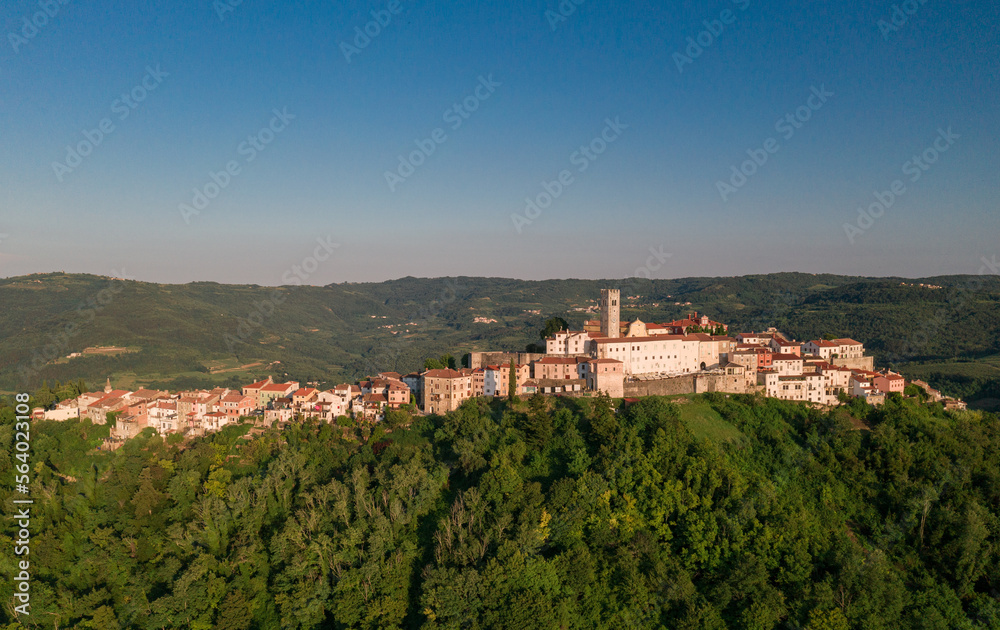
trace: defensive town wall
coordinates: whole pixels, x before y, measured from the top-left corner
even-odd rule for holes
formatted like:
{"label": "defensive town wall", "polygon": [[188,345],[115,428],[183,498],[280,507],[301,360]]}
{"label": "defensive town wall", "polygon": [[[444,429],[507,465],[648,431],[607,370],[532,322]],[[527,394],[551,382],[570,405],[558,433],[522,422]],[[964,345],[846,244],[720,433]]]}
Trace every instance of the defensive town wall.
{"label": "defensive town wall", "polygon": [[630,398],[649,396],[667,396],[716,392],[738,394],[752,393],[757,387],[748,385],[744,376],[740,375],[708,374],[695,374],[669,378],[644,381],[627,381],[624,385],[624,396]]}

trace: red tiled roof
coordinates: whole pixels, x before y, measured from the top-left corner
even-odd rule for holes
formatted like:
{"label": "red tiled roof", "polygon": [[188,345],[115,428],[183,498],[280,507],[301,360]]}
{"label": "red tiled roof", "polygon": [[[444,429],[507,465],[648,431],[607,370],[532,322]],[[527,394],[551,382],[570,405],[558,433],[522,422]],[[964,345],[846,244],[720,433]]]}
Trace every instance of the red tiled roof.
{"label": "red tiled roof", "polygon": [[436,369],[425,372],[423,376],[426,378],[440,378],[449,379],[460,378],[464,376],[463,374],[455,370],[447,369]]}
{"label": "red tiled roof", "polygon": [[815,340],[813,341],[809,342],[818,347],[833,348],[839,348],[841,344],[832,341],[822,340]]}
{"label": "red tiled roof", "polygon": [[264,386],[261,390],[263,392],[273,392],[284,393],[290,388],[290,384],[272,384]]}
{"label": "red tiled roof", "polygon": [[775,337],[773,340],[775,343],[781,346],[801,346],[802,344],[797,342],[793,342]]}
{"label": "red tiled roof", "polygon": [[669,341],[673,340],[680,341],[696,341],[697,339],[692,336],[672,335],[655,335],[657,336],[639,337],[599,338],[594,341],[598,344],[621,343],[656,342]]}

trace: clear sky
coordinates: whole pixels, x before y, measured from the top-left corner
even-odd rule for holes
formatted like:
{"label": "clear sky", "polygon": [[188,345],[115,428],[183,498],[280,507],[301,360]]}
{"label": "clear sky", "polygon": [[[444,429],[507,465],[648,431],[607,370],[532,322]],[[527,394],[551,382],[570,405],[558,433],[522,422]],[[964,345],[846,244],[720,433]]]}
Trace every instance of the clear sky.
{"label": "clear sky", "polygon": [[[0,15],[0,277],[55,270],[123,275],[148,281],[279,284],[296,265],[306,264],[308,284],[459,275],[547,278],[621,278],[637,271],[659,278],[792,271],[911,277],[978,271],[981,257],[1000,255],[1000,10],[994,0],[796,2],[751,0],[665,3],[535,0],[513,3],[421,0],[168,2],[164,0],[5,0]],[[895,185],[891,206],[869,221],[857,213]],[[329,257],[317,244],[317,237],[339,245]],[[546,207],[527,210],[529,197]]]}

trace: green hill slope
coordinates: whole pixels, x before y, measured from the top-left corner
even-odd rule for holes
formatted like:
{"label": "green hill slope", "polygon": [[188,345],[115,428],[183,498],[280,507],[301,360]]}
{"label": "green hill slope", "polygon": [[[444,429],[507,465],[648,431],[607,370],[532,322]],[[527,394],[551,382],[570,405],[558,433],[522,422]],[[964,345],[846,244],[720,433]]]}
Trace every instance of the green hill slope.
{"label": "green hill slope", "polygon": [[[974,361],[1000,354],[1000,281],[990,276],[976,292],[963,291],[970,277],[933,278],[939,290],[902,286],[902,280],[788,273],[760,276],[666,280],[597,281],[567,280],[536,282],[489,278],[424,279],[408,278],[382,283],[276,288],[208,283],[163,285],[83,275],[46,274],[0,280],[0,391],[37,387],[44,380],[103,382],[109,376],[125,386],[154,385],[165,387],[235,385],[265,374],[331,384],[381,370],[408,371],[421,367],[424,357],[481,350],[521,350],[534,341],[547,318],[560,316],[576,327],[595,315],[585,309],[596,307],[601,287],[623,287],[623,317],[655,321],[671,320],[697,309],[740,330],[776,326],[801,340],[830,334],[863,340],[881,361],[896,361],[907,369],[957,360]],[[128,353],[66,358],[92,347],[127,347]],[[991,381],[986,379],[964,388],[975,396],[990,396]],[[939,385],[949,386],[950,371],[935,367]],[[474,323],[476,317],[498,320],[488,324]]]}

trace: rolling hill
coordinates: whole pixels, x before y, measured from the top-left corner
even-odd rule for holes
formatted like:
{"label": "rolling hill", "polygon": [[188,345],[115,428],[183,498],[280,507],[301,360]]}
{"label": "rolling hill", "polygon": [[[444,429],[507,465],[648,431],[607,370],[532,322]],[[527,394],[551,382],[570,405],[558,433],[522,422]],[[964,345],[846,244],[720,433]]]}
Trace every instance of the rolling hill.
{"label": "rolling hill", "polygon": [[[537,339],[546,319],[559,316],[576,328],[593,316],[601,287],[620,287],[623,291],[623,317],[665,322],[697,309],[731,325],[734,331],[775,326],[802,340],[827,335],[852,336],[866,343],[879,360],[971,399],[1000,399],[997,383],[1000,344],[1000,279],[960,276],[913,280],[788,273],[728,278],[691,278],[672,280],[562,280],[535,282],[496,278],[404,279],[381,283],[347,283],[318,287],[268,287],[206,283],[167,285],[62,273],[0,279],[0,390],[32,389],[45,381],[84,379],[91,384],[109,377],[122,386],[186,387],[239,384],[266,374],[329,385],[384,370],[407,372],[419,368],[426,357],[482,350],[520,350]],[[96,352],[108,346],[124,351]],[[477,317],[496,323],[474,323]]]}

